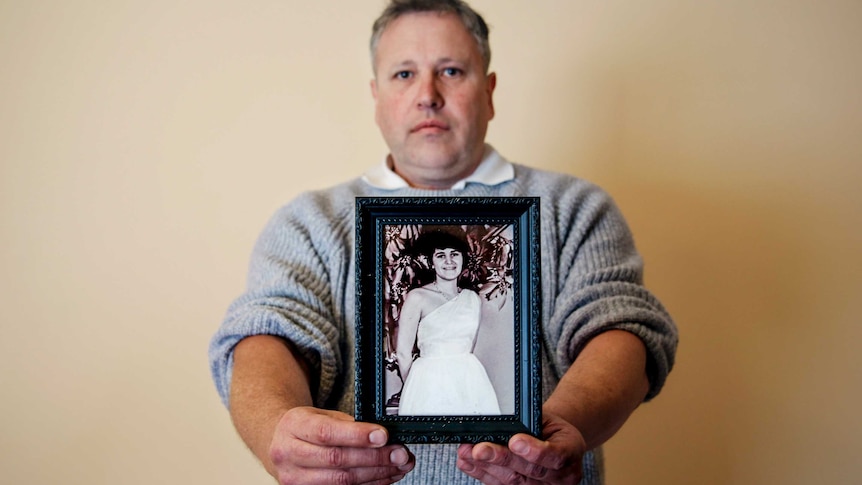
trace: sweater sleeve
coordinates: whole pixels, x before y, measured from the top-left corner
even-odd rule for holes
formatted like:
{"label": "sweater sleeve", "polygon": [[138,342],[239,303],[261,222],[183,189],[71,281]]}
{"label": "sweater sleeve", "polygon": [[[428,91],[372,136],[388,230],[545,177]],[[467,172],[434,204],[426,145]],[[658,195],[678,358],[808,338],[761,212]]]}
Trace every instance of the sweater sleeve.
{"label": "sweater sleeve", "polygon": [[646,346],[648,358],[647,367],[650,388],[646,400],[651,399],[659,393],[673,365],[678,338],[677,329],[665,308],[642,284],[643,262],[636,250],[630,230],[612,199],[598,187],[576,179],[565,188],[560,188],[551,223],[552,242],[542,242],[555,245],[550,254],[556,255],[556,261],[545,259],[543,263],[551,263],[554,289],[551,314],[547,320],[547,348],[553,349],[561,374],[569,367],[590,339],[603,332],[615,329],[625,330],[639,337]]}
{"label": "sweater sleeve", "polygon": [[353,244],[338,240],[349,236],[344,221],[349,219],[321,199],[322,195],[306,194],[281,209],[273,216],[259,237],[251,255],[246,292],[231,304],[221,325],[210,342],[209,357],[212,375],[223,403],[228,407],[233,358],[233,349],[241,339],[255,335],[272,335],[281,337],[291,342],[313,370],[312,392],[317,406],[323,407],[329,399],[343,363],[343,344],[344,320],[332,291],[339,286],[330,280],[346,273],[343,268],[332,269],[333,264],[344,264],[350,258],[338,252]]}

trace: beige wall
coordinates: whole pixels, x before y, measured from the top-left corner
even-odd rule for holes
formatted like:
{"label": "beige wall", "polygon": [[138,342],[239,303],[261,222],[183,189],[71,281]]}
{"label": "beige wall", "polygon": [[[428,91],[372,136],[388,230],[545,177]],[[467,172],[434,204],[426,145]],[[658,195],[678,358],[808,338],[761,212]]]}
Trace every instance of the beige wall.
{"label": "beige wall", "polygon": [[[359,173],[385,153],[372,119],[365,37],[382,0],[338,2],[262,1],[0,1],[0,387],[0,469],[7,484],[259,484],[270,483],[236,438],[208,378],[206,344],[230,300],[241,291],[248,252],[261,226],[275,208],[305,188],[326,186]],[[857,408],[862,399],[862,366],[854,351],[862,338],[860,322],[862,126],[861,2],[788,0],[474,1],[493,26],[494,68],[498,73],[497,114],[488,138],[510,159],[591,178],[611,191],[627,214],[647,263],[647,282],[678,319],[682,344],[666,392],[640,410],[607,448],[610,484],[851,484],[861,476],[862,427]]]}

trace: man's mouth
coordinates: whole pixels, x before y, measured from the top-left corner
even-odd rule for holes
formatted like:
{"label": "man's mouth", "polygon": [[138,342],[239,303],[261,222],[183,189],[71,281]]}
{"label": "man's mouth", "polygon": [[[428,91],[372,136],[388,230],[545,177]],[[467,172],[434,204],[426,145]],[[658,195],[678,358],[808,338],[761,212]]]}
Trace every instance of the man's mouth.
{"label": "man's mouth", "polygon": [[441,131],[446,131],[450,128],[448,125],[440,121],[434,120],[426,120],[416,125],[411,129],[411,133],[414,133],[422,131],[436,132]]}

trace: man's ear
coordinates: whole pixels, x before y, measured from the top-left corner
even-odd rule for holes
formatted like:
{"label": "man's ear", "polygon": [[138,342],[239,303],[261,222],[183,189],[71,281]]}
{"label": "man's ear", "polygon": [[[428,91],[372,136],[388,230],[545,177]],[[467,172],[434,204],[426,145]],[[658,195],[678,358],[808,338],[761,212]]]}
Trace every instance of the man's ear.
{"label": "man's ear", "polygon": [[379,120],[378,97],[378,91],[377,86],[376,77],[371,79],[370,84],[371,93],[375,104],[374,109],[374,115],[375,123],[379,125]]}
{"label": "man's ear", "polygon": [[488,99],[490,114],[489,120],[493,118],[495,113],[493,101],[493,95],[496,85],[497,78],[496,73],[492,73],[488,74],[486,81],[486,90]]}

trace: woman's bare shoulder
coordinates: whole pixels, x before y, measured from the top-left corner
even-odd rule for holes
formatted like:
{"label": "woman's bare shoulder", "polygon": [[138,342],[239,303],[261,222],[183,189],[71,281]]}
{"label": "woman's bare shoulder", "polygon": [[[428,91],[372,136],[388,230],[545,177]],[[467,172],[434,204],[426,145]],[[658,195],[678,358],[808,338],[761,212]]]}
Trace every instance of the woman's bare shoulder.
{"label": "woman's bare shoulder", "polygon": [[440,295],[430,288],[430,284],[418,287],[411,290],[405,295],[404,306],[412,306],[420,309],[424,313],[440,305],[437,299]]}
{"label": "woman's bare shoulder", "polygon": [[408,293],[407,293],[404,300],[411,299],[419,301],[424,301],[430,298],[433,298],[437,293],[430,288],[432,284],[428,284],[411,289]]}

